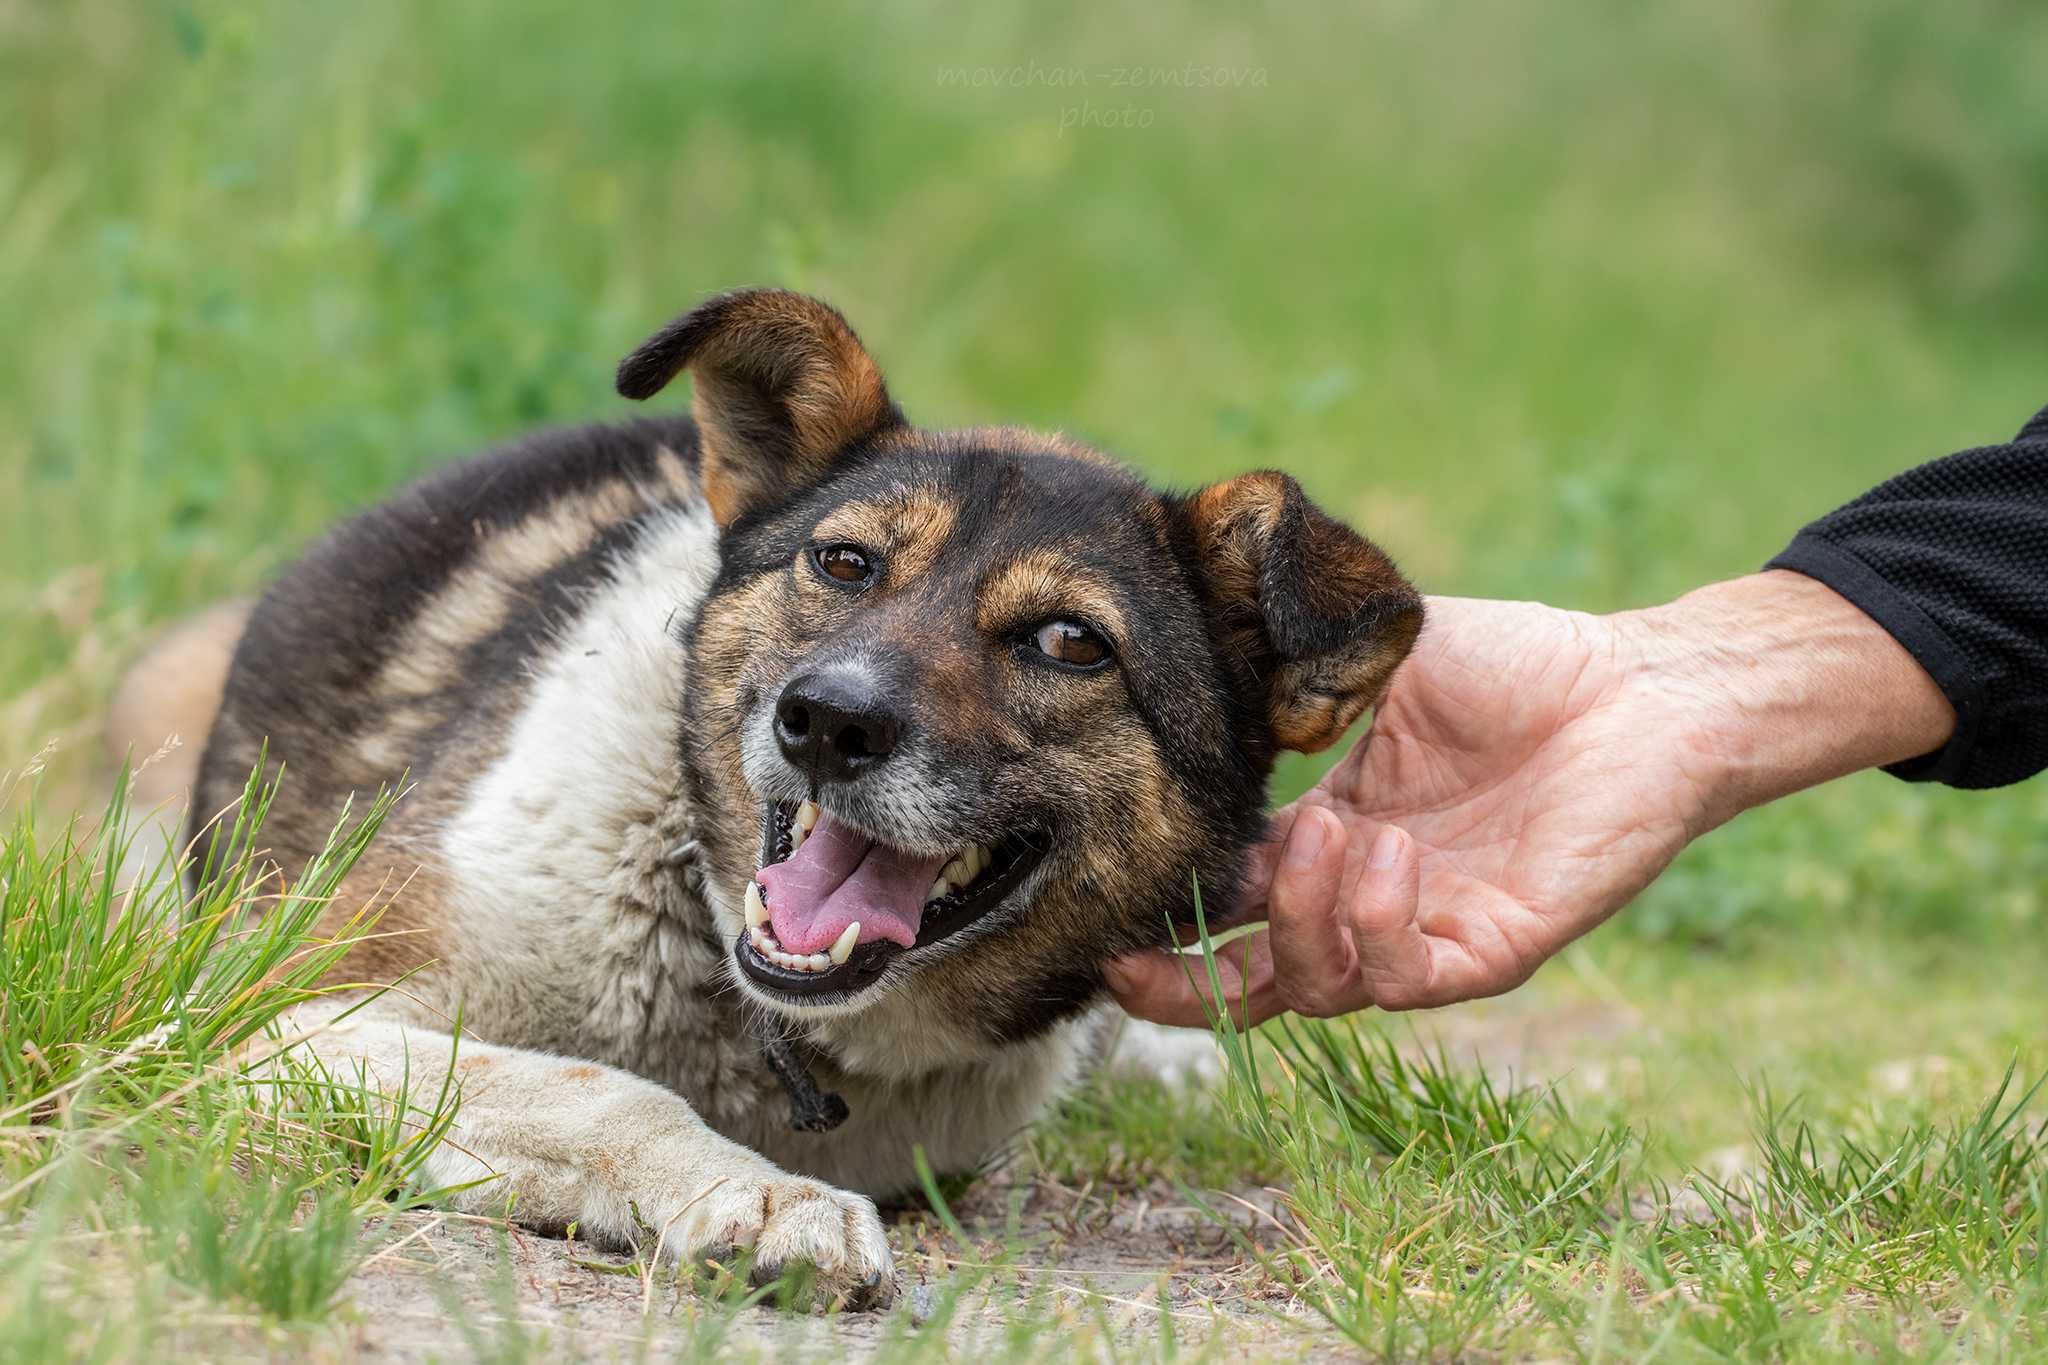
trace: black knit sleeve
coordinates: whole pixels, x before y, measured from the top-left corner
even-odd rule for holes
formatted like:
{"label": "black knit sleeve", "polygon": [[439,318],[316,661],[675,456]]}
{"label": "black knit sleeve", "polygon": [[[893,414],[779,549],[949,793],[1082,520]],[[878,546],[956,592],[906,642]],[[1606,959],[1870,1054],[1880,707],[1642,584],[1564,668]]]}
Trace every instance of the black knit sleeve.
{"label": "black knit sleeve", "polygon": [[1981,789],[2020,781],[2048,767],[2048,409],[2041,411],[2010,444],[1963,451],[1906,472],[1807,526],[1768,567],[1795,570],[1827,584],[1876,620],[1915,656],[1956,708],[1958,728],[1943,749],[1887,769],[1905,779]]}

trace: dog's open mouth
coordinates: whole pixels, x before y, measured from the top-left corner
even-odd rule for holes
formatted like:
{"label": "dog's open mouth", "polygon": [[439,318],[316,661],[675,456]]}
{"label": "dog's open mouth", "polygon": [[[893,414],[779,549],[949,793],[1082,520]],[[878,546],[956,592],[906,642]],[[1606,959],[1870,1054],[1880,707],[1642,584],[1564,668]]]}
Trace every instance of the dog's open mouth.
{"label": "dog's open mouth", "polygon": [[941,941],[981,918],[1017,887],[1045,853],[1043,837],[1016,833],[991,846],[969,845],[948,855],[929,855],[897,849],[877,841],[807,800],[793,807],[771,802],[765,816],[764,864],[745,889],[746,928],[735,946],[736,961],[751,981],[778,994],[807,997],[856,991],[876,981],[894,958]]}

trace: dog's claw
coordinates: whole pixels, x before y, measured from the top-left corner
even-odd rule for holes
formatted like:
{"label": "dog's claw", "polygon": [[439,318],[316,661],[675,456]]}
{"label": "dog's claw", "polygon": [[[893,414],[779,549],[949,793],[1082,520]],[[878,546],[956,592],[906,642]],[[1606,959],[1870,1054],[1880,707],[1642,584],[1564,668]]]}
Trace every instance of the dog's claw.
{"label": "dog's claw", "polygon": [[847,1310],[857,1312],[875,1311],[884,1307],[893,1299],[893,1294],[888,1292],[892,1287],[881,1269],[871,1272],[857,1285],[844,1295],[843,1303]]}

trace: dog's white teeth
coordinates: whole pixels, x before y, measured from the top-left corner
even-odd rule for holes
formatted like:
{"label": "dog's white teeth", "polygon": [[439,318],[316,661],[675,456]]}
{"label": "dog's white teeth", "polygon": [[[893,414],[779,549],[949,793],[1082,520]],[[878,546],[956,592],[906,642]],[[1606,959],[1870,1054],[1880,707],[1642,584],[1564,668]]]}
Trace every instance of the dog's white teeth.
{"label": "dog's white teeth", "polygon": [[939,881],[927,897],[928,901],[953,889],[965,888],[978,878],[991,863],[991,855],[984,846],[976,844],[965,847],[942,868]]}
{"label": "dog's white teeth", "polygon": [[794,819],[794,828],[804,834],[808,834],[815,826],[820,816],[820,809],[816,802],[807,799],[799,803]]}
{"label": "dog's white teeth", "polygon": [[[830,950],[804,954],[795,954],[783,950],[774,936],[756,883],[750,883],[747,896],[748,912],[748,937],[755,951],[769,962],[786,969],[811,973],[825,972],[844,963],[849,958],[858,938],[859,922],[851,923]],[[754,918],[758,906],[760,915],[758,920]]]}
{"label": "dog's white teeth", "polygon": [[756,928],[751,931],[751,941],[756,952],[771,963],[792,970],[815,973],[826,971],[836,965],[829,953],[793,954],[782,950],[767,929]]}
{"label": "dog's white teeth", "polygon": [[807,832],[802,826],[793,824],[790,837],[791,841],[791,856],[800,849],[807,837]]}

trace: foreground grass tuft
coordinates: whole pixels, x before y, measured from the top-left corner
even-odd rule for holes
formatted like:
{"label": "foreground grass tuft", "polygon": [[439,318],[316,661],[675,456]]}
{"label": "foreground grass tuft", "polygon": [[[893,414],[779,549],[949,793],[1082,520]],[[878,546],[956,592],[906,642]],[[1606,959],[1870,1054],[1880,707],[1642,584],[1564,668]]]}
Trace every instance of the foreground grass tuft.
{"label": "foreground grass tuft", "polygon": [[1264,1258],[1312,1310],[1361,1350],[1388,1359],[1495,1357],[1829,1359],[1848,1353],[1919,1358],[2029,1355],[2048,1347],[2048,1122],[2036,1106],[2048,1076],[2022,1087],[2013,1068],[1966,1118],[1854,1134],[1823,1129],[1761,1091],[1753,1099],[1754,1166],[1728,1178],[1690,1169],[1670,1183],[1628,1127],[1582,1125],[1555,1090],[1507,1087],[1439,1052],[1414,1056],[1371,1029],[1346,1023],[1286,1022],[1248,1035],[1220,1017],[1215,1030],[1229,1067],[1224,1102],[1232,1121],[1285,1170],[1292,1244]]}
{"label": "foreground grass tuft", "polygon": [[431,1113],[401,1112],[355,1076],[332,1074],[298,1052],[281,1051],[279,1015],[311,994],[349,946],[374,927],[359,915],[332,938],[316,932],[318,921],[390,806],[384,797],[339,823],[320,856],[290,884],[264,861],[259,834],[277,783],[254,778],[201,860],[164,857],[122,887],[133,835],[124,779],[96,823],[45,839],[25,812],[0,840],[0,1233],[0,1337],[12,1354],[120,1358],[146,1353],[152,1341],[190,1342],[214,1323],[250,1330],[321,1319],[363,1254],[363,1215],[413,1202],[418,1164],[452,1119],[452,1094]]}

